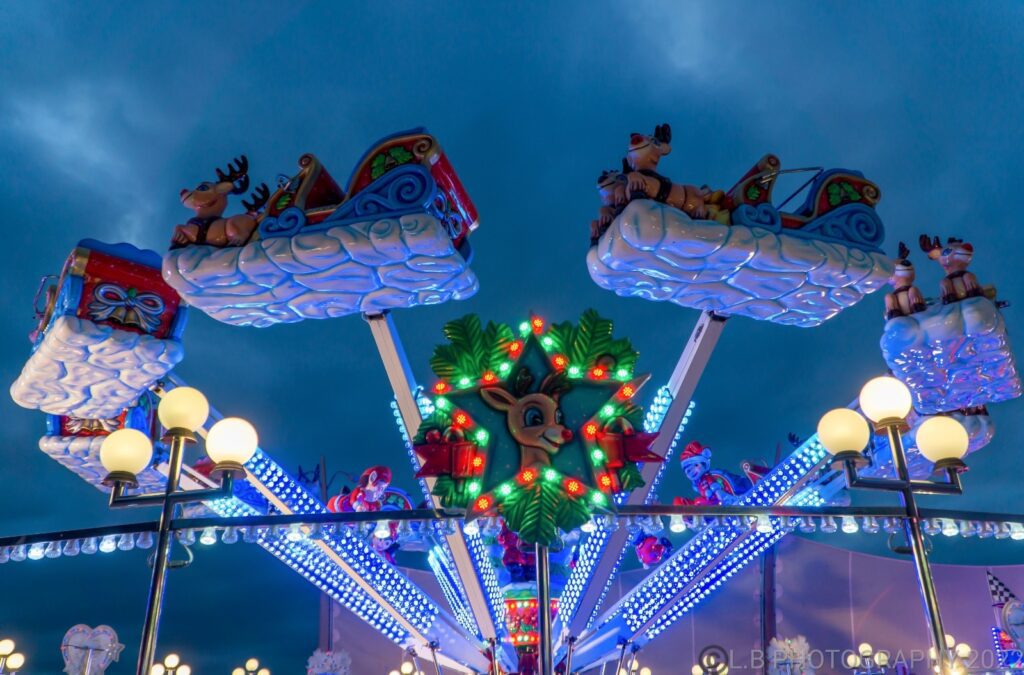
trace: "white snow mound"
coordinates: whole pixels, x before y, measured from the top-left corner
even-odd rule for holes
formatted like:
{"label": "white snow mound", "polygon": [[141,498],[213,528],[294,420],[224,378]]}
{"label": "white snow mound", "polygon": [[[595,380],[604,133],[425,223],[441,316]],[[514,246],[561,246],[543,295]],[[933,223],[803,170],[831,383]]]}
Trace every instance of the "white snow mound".
{"label": "white snow mound", "polygon": [[592,279],[600,286],[621,296],[673,302],[682,306],[803,327],[815,327],[884,285],[891,271],[891,261],[883,254],[783,233],[777,234],[765,229],[694,220],[678,209],[649,200],[631,201],[589,252],[587,262]]}
{"label": "white snow mound", "polygon": [[944,305],[940,304],[931,305],[924,311],[903,317],[896,317],[886,322],[880,345],[885,361],[894,374],[912,390],[918,412],[929,414],[988,404],[1015,398],[1022,394],[1021,383],[1001,312],[992,301],[984,297],[975,297]]}
{"label": "white snow mound", "polygon": [[117,417],[124,408],[135,404],[140,395],[175,366],[185,356],[182,344],[175,340],[158,339],[152,336],[114,328],[71,316],[59,316],[52,323],[11,388],[10,393],[15,402],[24,407],[50,413],[91,419]]}
{"label": "white snow mound", "polygon": [[453,246],[442,223],[425,213],[334,227],[324,231],[260,240],[241,247],[190,246],[168,252],[164,257],[163,278],[189,303],[219,321],[232,325],[261,327],[310,319],[327,319],[355,313],[378,313],[384,310],[434,304],[471,297],[478,289],[477,278]]}

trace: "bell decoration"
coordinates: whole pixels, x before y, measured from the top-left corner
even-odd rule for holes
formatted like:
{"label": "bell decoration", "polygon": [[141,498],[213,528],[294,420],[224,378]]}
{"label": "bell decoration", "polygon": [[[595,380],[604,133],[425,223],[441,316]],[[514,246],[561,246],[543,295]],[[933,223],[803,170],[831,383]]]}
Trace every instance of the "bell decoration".
{"label": "bell decoration", "polygon": [[[632,424],[625,417],[620,417],[608,422],[603,429],[596,434],[596,440],[598,445],[604,453],[606,466],[610,469],[615,470],[621,469],[627,462],[662,462],[664,458],[650,451],[650,447],[658,433],[636,432]],[[610,430],[616,425],[622,430],[618,432]]]}

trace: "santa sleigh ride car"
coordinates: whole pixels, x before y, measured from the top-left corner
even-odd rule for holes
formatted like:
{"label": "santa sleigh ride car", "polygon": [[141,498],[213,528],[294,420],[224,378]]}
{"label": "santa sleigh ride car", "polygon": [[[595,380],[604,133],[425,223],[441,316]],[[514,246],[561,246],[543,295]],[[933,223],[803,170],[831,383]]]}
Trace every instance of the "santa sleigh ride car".
{"label": "santa sleigh ride car", "polygon": [[806,170],[783,170],[777,156],[766,155],[727,191],[677,184],[656,171],[660,157],[670,152],[671,131],[663,124],[650,136],[633,133],[622,171],[604,171],[597,181],[602,203],[598,218],[591,225],[591,246],[587,259],[592,279],[600,286],[623,296],[671,302],[687,307],[805,327],[819,325],[885,284],[892,265],[881,249],[885,230],[874,208],[880,197],[879,188],[857,171],[811,169],[817,173],[792,196],[807,190],[803,204],[793,211],[782,211],[789,199],[775,207],[771,197],[779,175]]}
{"label": "santa sleigh ride car", "polygon": [[219,321],[234,325],[266,326],[312,318],[332,318],[359,312],[372,314],[395,308],[432,304],[473,296],[479,285],[470,267],[469,233],[477,227],[477,211],[436,139],[421,128],[384,138],[360,159],[344,191],[314,154],[305,154],[298,160],[299,170],[292,178],[282,178],[273,194],[262,184],[244,204],[247,213],[224,218],[228,194],[240,194],[248,188],[248,162],[244,156],[217,174],[217,181],[200,183],[193,191],[182,190],[182,202],[197,212],[196,218],[175,230],[175,246],[164,256],[164,278],[190,303]]}

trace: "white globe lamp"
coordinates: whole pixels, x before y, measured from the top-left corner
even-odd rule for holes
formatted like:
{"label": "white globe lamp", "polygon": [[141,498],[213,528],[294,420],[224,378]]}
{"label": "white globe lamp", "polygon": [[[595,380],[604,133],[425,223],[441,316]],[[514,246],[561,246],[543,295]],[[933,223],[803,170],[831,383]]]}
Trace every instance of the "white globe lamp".
{"label": "white globe lamp", "polygon": [[103,479],[103,485],[112,486],[118,481],[130,487],[137,487],[137,475],[149,466],[153,453],[152,443],[147,435],[135,429],[123,428],[113,432],[104,439],[100,448],[100,461],[109,474]]}
{"label": "white globe lamp", "polygon": [[227,417],[214,424],[207,435],[206,442],[206,453],[216,463],[211,475],[219,475],[230,474],[236,477],[245,476],[245,471],[243,465],[251,459],[258,447],[258,435],[253,426],[246,420],[235,417]]}
{"label": "white globe lamp", "polygon": [[193,433],[205,423],[209,415],[209,405],[205,396],[196,389],[189,387],[177,387],[164,395],[158,406],[158,416],[161,423],[168,431],[172,431]]}

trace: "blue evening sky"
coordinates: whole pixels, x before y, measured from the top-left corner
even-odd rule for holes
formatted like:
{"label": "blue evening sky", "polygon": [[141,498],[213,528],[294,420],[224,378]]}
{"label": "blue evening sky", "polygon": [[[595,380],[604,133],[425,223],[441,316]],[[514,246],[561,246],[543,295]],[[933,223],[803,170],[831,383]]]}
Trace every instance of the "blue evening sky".
{"label": "blue evening sky", "polygon": [[[445,321],[468,312],[514,322],[531,309],[551,319],[575,318],[588,305],[611,317],[641,350],[640,368],[654,374],[651,391],[666,380],[698,314],[671,305],[616,298],[591,283],[584,264],[588,223],[595,213],[594,178],[621,158],[629,133],[671,122],[675,149],[662,166],[677,181],[729,186],[766,151],[778,154],[786,165],[858,168],[881,186],[889,249],[922,233],[965,236],[976,248],[974,271],[1015,304],[1005,315],[1013,336],[1024,336],[1024,281],[1018,269],[1024,238],[1019,223],[1024,6],[1017,3],[739,3],[627,2],[488,3],[0,2],[0,166],[6,258],[0,302],[0,382],[13,382],[29,353],[31,302],[40,275],[57,272],[69,250],[84,236],[163,250],[173,226],[188,217],[176,195],[240,152],[248,154],[255,179],[272,181],[304,152],[315,152],[335,176],[345,177],[358,156],[380,135],[423,124],[439,138],[480,210],[481,227],[473,237],[481,291],[470,301],[395,313],[415,372],[427,381],[427,359]],[[313,465],[323,453],[332,468],[357,472],[383,458],[396,468],[398,486],[414,487],[388,406],[391,395],[367,328],[358,317],[256,330],[226,327],[194,311],[185,336],[187,355],[178,371],[224,412],[252,419],[266,449],[287,466]],[[878,347],[883,297],[875,295],[819,328],[800,329],[742,319],[729,322],[699,389],[690,437],[711,445],[722,465],[771,456],[788,431],[809,435],[822,411],[853,399],[862,382],[884,369]],[[241,545],[201,550],[193,567],[172,575],[161,644],[189,654],[200,675],[228,672],[254,649],[275,672],[292,673],[316,644],[317,595],[310,586],[262,552]],[[60,670],[56,644],[72,623],[111,623],[129,646],[117,673],[132,669],[149,572],[140,553],[9,564],[0,568],[0,634],[18,637],[39,673]],[[37,450],[44,416],[18,408],[5,396],[0,401],[4,435],[0,495],[0,535],[81,527],[145,517],[109,511],[104,496]],[[1024,402],[995,405],[996,441],[972,459],[964,497],[942,502],[980,509],[1018,511]],[[969,541],[936,547],[941,561],[1024,562],[1019,544]],[[916,253],[924,292],[935,295],[939,272]],[[690,494],[675,464],[661,495]]]}

